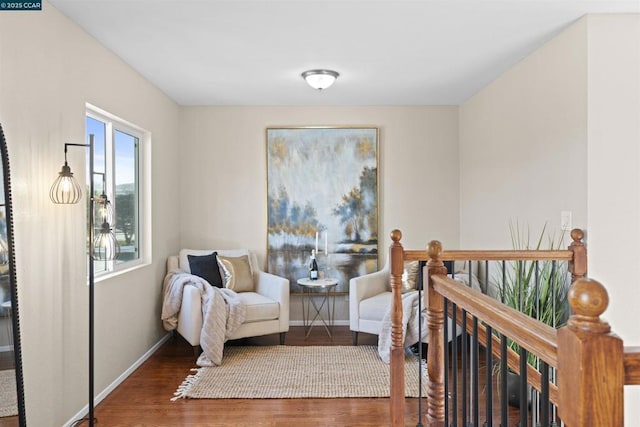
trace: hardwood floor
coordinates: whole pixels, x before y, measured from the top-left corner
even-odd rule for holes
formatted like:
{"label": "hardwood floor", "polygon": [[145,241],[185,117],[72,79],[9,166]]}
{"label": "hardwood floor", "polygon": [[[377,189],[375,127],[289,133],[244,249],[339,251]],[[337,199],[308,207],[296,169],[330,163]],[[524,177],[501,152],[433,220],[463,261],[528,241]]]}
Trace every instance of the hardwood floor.
{"label": "hardwood floor", "polygon": [[[145,363],[96,407],[96,416],[100,427],[134,426],[298,426],[388,426],[389,402],[387,398],[341,399],[182,399],[175,401],[170,400],[177,387],[195,366],[192,348],[180,337],[167,342]],[[324,330],[315,327],[306,341],[301,327],[292,327],[286,338],[285,345],[351,345],[351,334],[347,326],[334,328],[334,338],[332,342]],[[418,399],[407,399],[406,425],[416,425],[418,418],[417,413]],[[250,345],[278,345],[278,336],[268,336],[244,340],[235,344]],[[378,337],[360,333],[359,344],[376,344]]]}
{"label": "hardwood floor", "polygon": [[0,352],[0,370],[13,369],[14,367],[14,352],[12,351],[2,351],[4,352]]}
{"label": "hardwood floor", "polygon": [[[333,399],[182,399],[171,401],[174,392],[195,365],[195,357],[189,344],[179,336],[169,340],[139,368],[96,407],[95,414],[99,427],[166,426],[193,427],[236,426],[280,427],[289,426],[373,426],[380,427],[389,425],[389,398]],[[352,345],[351,333],[347,326],[335,327],[332,341],[323,329],[314,327],[309,337],[305,339],[302,327],[292,327],[286,336],[286,345]],[[417,426],[419,399],[409,397],[406,402],[405,425]],[[279,336],[274,335],[229,342],[225,345],[277,345]],[[368,334],[360,334],[359,345],[377,345],[377,337]],[[17,422],[6,418],[0,418],[0,427],[17,426]],[[516,426],[517,420],[515,411],[509,410],[509,425]],[[426,400],[422,401],[422,414],[426,412]],[[76,425],[85,427],[89,424],[85,421]],[[494,422],[493,426],[499,426],[499,422]],[[423,414],[421,422],[426,422]]]}
{"label": "hardwood floor", "polygon": [[[6,352],[0,352],[0,370],[14,369],[14,355],[13,351],[8,351]],[[13,417],[0,417],[0,427],[18,427],[18,423],[17,416]]]}

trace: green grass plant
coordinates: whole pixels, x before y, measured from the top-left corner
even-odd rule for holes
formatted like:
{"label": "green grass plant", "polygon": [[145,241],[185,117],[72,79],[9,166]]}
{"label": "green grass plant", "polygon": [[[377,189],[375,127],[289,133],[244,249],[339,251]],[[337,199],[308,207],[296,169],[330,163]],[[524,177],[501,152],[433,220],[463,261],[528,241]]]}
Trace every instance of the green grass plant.
{"label": "green grass plant", "polygon": [[[501,265],[501,273],[504,282],[499,291],[500,300],[505,304],[537,320],[555,328],[565,325],[568,315],[567,295],[569,282],[568,265],[565,261],[514,261]],[[521,227],[519,223],[511,221],[509,225],[513,250],[559,250],[563,242],[564,232],[556,241],[552,236],[548,236],[546,222],[536,239],[532,241],[529,227]],[[519,351],[519,345],[509,340],[509,345],[515,352]],[[531,365],[536,366],[536,358],[530,354],[528,360]]]}

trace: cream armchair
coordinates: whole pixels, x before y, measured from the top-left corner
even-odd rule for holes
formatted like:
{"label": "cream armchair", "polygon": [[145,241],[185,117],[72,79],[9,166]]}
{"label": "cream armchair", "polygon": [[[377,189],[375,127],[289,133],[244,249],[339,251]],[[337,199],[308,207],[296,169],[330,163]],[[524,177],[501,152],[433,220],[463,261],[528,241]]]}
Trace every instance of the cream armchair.
{"label": "cream armchair", "polygon": [[[252,291],[238,292],[239,296],[246,306],[246,313],[244,322],[228,339],[236,339],[280,333],[279,343],[284,345],[285,335],[289,328],[289,299],[290,291],[289,280],[260,270],[255,254],[245,249],[231,250],[195,250],[183,249],[178,256],[170,256],[167,261],[167,272],[177,269],[190,273],[190,269],[188,255],[208,255],[215,251],[221,256],[232,257],[240,257],[244,255],[248,255],[254,287]],[[199,352],[200,336],[203,323],[203,316],[200,291],[192,286],[184,286],[182,305],[178,318],[177,332],[187,340],[194,348],[195,353]]]}
{"label": "cream armchair", "polygon": [[353,345],[357,345],[359,332],[379,335],[382,327],[382,319],[392,301],[392,294],[388,289],[390,278],[390,267],[388,261],[382,270],[372,273],[357,277],[351,278],[349,284],[349,316]]}
{"label": "cream armchair", "polygon": [[[385,314],[390,308],[392,301],[392,294],[390,290],[390,266],[388,260],[382,270],[350,279],[349,288],[349,316],[353,345],[357,345],[359,332],[380,335]],[[456,272],[455,279],[469,286],[468,273],[463,265],[459,267],[456,262]],[[403,278],[403,288],[405,288],[408,274],[417,275],[417,263],[410,273],[405,270]],[[480,285],[474,276],[471,281],[473,289],[480,290]],[[452,262],[445,262],[446,267],[451,270]],[[411,286],[416,287],[418,280],[416,276]],[[449,342],[452,338],[452,330],[450,324],[449,333]],[[423,339],[426,339],[427,330],[423,332]],[[460,333],[460,327],[456,328],[456,335]]]}

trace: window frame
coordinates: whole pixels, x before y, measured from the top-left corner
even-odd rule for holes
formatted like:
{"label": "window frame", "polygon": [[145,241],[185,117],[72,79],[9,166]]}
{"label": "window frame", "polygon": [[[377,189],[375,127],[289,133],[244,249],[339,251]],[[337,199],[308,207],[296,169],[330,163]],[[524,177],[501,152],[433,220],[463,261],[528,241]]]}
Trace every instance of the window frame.
{"label": "window frame", "polygon": [[[115,188],[114,184],[115,176],[115,132],[118,131],[137,138],[137,147],[134,161],[135,165],[137,202],[136,210],[138,257],[132,260],[122,262],[95,260],[96,281],[100,281],[146,265],[150,265],[151,255],[150,176],[150,161],[149,157],[150,133],[144,129],[92,105],[87,103],[85,110],[85,134],[88,141],[89,135],[86,123],[88,117],[101,122],[105,124],[105,169],[106,193],[114,208],[114,217],[116,217],[117,207],[115,201]],[[86,163],[87,175],[89,168],[89,156],[87,155]]]}

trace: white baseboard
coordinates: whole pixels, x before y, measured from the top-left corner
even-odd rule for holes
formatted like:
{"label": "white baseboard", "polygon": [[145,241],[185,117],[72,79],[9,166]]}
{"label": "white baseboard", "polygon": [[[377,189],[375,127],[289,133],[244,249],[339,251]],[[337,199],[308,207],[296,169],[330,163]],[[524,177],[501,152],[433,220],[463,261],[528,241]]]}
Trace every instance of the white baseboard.
{"label": "white baseboard", "polygon": [[[132,365],[117,378],[113,382],[97,395],[95,397],[94,402],[94,406],[96,406],[119,385],[139,367],[165,343],[171,336],[170,332],[164,336]],[[63,427],[71,427],[77,420],[87,416],[89,408],[88,402],[73,418],[63,425]]]}
{"label": "white baseboard", "polygon": [[[171,336],[171,334],[167,334],[160,339],[160,340],[108,386],[95,397],[94,404],[96,406],[139,367],[165,343]],[[70,427],[79,419],[85,417],[88,413],[88,404],[87,404],[67,422],[62,427]],[[334,321],[334,326],[349,326],[349,320],[338,320]],[[301,320],[294,320],[289,322],[290,326],[304,326],[303,321]]]}
{"label": "white baseboard", "polygon": [[[334,323],[335,326],[349,326],[350,324],[349,320],[335,320]],[[292,326],[304,326],[304,324],[302,320],[290,320],[289,325]],[[319,325],[318,324],[316,320],[315,326]]]}

